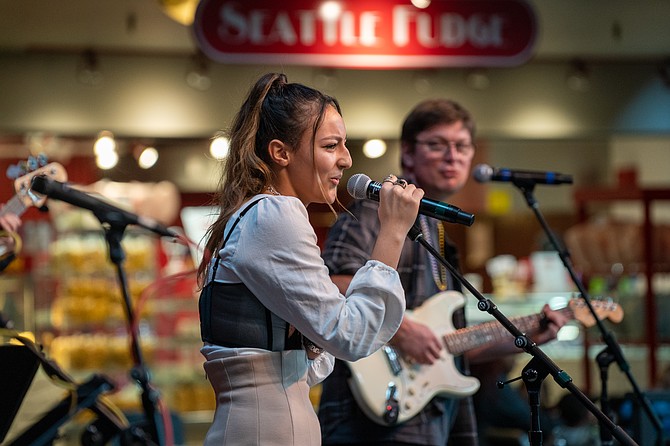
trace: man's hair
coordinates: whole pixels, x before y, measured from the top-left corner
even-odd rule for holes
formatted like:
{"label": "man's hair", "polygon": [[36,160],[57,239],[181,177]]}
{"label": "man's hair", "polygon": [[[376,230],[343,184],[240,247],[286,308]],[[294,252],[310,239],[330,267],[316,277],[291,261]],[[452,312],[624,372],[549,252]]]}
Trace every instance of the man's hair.
{"label": "man's hair", "polygon": [[469,111],[456,102],[448,99],[430,99],[417,104],[410,112],[404,120],[401,133],[401,142],[413,144],[417,135],[423,131],[440,124],[450,124],[461,120],[470,133],[473,140],[475,135],[475,123]]}

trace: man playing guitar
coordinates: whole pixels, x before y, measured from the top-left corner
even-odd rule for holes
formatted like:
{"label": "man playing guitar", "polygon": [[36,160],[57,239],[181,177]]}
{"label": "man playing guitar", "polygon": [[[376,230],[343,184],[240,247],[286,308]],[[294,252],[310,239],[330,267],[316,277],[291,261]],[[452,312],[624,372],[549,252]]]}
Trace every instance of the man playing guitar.
{"label": "man playing guitar", "polygon": [[[414,416],[405,421],[380,425],[366,415],[350,388],[352,373],[348,365],[336,360],[334,371],[323,383],[319,412],[324,446],[357,445],[398,445],[445,446],[448,442],[460,446],[478,446],[477,433],[471,397],[459,398],[440,396],[433,398]],[[402,125],[400,159],[402,171],[400,176],[424,190],[427,197],[445,202],[466,184],[475,152],[475,123],[469,112],[452,100],[426,100],[411,111]],[[346,292],[353,270],[370,256],[368,247],[379,229],[376,205],[372,200],[356,200],[329,230],[322,255],[333,280],[342,292]],[[398,268],[409,310],[418,309],[432,296],[441,291],[460,291],[460,284],[426,252],[419,250],[414,242],[406,241]],[[446,351],[444,344],[428,325],[406,316],[389,345],[400,360],[417,367],[430,366],[441,361]],[[441,222],[419,215],[422,233],[452,265],[458,267],[456,247],[451,243]],[[512,341],[477,347],[455,358],[460,374],[468,374],[468,363],[518,352]],[[567,320],[547,306],[542,309],[548,322],[539,331],[528,333],[532,340],[539,344],[554,338],[558,330]],[[383,407],[391,420],[395,411],[393,401],[396,387],[381,377],[377,380],[386,386],[384,398],[390,402]],[[462,307],[453,313],[453,329],[461,329],[467,327]]]}

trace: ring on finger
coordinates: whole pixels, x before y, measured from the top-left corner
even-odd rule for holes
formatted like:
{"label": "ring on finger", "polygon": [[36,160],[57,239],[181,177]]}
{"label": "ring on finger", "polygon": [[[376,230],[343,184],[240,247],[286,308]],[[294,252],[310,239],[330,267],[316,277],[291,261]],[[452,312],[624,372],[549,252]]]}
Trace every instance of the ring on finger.
{"label": "ring on finger", "polygon": [[405,189],[408,183],[407,182],[405,179],[399,178],[394,183],[395,185],[399,185],[400,186],[404,189]]}

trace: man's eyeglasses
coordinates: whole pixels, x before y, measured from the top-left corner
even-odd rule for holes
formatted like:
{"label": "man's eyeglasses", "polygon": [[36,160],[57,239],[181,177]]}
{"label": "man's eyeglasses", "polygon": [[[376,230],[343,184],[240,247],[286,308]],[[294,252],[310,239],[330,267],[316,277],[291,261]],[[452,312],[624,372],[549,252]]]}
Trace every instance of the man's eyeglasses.
{"label": "man's eyeglasses", "polygon": [[443,155],[453,147],[457,153],[462,155],[469,154],[474,150],[474,144],[470,142],[460,141],[451,141],[440,139],[435,140],[429,140],[425,141],[417,140],[414,141],[416,145],[422,145],[427,147],[429,152],[436,155]]}

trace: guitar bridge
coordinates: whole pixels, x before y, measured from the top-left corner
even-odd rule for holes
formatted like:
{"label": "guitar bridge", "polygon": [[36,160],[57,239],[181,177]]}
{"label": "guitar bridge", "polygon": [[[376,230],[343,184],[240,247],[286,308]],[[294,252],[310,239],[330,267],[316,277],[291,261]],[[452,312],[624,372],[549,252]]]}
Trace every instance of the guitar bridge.
{"label": "guitar bridge", "polygon": [[[382,349],[384,353],[390,368],[394,376],[398,376],[402,371],[402,366],[400,362],[399,357],[396,351],[392,347],[385,345]],[[395,387],[394,383],[390,383],[389,386],[393,385],[394,389]]]}

